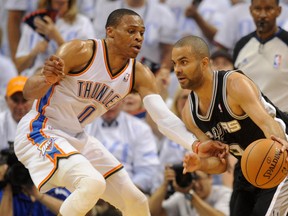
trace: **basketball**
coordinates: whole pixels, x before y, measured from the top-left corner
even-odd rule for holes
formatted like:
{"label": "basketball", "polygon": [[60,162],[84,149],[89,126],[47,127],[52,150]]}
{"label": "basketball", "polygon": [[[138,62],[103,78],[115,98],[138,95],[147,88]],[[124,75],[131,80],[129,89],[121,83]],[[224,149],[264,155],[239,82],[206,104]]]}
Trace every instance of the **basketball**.
{"label": "basketball", "polygon": [[241,168],[244,176],[250,183],[256,187],[265,189],[272,188],[280,184],[284,179],[287,175],[288,171],[288,164],[286,160],[287,155],[287,151],[281,152],[282,145],[276,141],[269,139],[260,139],[251,143],[245,150],[242,156],[241,161]]}

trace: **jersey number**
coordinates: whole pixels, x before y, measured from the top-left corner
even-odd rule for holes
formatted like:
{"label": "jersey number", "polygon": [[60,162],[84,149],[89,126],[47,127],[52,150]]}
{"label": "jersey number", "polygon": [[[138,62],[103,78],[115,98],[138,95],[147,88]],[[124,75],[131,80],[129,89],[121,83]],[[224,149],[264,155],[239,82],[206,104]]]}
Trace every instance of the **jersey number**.
{"label": "jersey number", "polygon": [[230,153],[234,155],[235,156],[242,156],[242,155],[244,151],[239,145],[234,143],[235,144],[231,144],[229,147],[229,149]]}
{"label": "jersey number", "polygon": [[83,123],[96,109],[96,107],[92,106],[88,106],[78,115],[78,119],[80,123]]}

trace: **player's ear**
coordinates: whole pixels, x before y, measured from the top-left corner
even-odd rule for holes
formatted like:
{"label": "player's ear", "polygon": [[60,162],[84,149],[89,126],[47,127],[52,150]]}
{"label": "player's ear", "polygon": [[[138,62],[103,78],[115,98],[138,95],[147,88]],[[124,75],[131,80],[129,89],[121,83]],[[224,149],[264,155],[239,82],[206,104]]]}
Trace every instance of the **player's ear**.
{"label": "player's ear", "polygon": [[209,67],[210,63],[210,61],[208,57],[204,57],[203,59],[202,57],[201,64],[201,69],[204,70],[208,67]]}
{"label": "player's ear", "polygon": [[106,30],[106,34],[108,38],[113,38],[114,36],[114,31],[113,27],[109,26],[111,27],[107,27]]}

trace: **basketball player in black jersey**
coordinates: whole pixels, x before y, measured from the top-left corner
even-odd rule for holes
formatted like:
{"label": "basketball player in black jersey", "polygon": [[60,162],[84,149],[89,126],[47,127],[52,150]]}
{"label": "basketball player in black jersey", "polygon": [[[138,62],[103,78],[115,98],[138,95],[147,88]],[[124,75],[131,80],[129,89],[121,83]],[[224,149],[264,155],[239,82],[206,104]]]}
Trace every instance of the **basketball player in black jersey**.
{"label": "basketball player in black jersey", "polygon": [[[201,141],[195,147],[199,146],[204,141],[211,139],[220,141],[229,145],[230,149],[230,153],[238,159],[234,172],[234,181],[233,192],[230,206],[231,216],[245,216],[286,215],[287,207],[284,206],[285,198],[280,199],[278,195],[283,195],[282,191],[285,191],[286,184],[283,182],[277,187],[269,189],[262,189],[254,187],[244,178],[240,167],[241,155],[244,149],[252,142],[261,138],[271,138],[271,134],[286,140],[285,131],[286,126],[283,120],[279,118],[273,105],[265,100],[258,88],[253,82],[239,71],[212,71],[210,66],[209,51],[207,44],[201,38],[194,36],[188,36],[179,40],[174,46],[172,52],[172,60],[178,80],[182,88],[191,90],[191,92],[182,113],[183,119],[186,125],[196,136]],[[210,173],[223,173],[227,168],[227,162],[216,157],[200,158],[194,154],[190,154],[184,157],[184,172],[190,172],[196,170],[200,170]],[[197,153],[197,148],[193,150]],[[279,193],[275,193],[279,189]]]}

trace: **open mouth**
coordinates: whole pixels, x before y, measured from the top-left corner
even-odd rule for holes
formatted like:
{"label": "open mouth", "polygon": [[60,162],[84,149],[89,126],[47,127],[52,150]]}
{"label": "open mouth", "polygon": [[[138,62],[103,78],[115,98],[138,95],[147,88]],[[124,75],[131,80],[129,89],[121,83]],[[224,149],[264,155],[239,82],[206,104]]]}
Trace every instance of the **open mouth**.
{"label": "open mouth", "polygon": [[138,51],[136,52],[140,52],[141,48],[141,46],[139,45],[135,45],[134,47],[133,45],[133,50]]}

